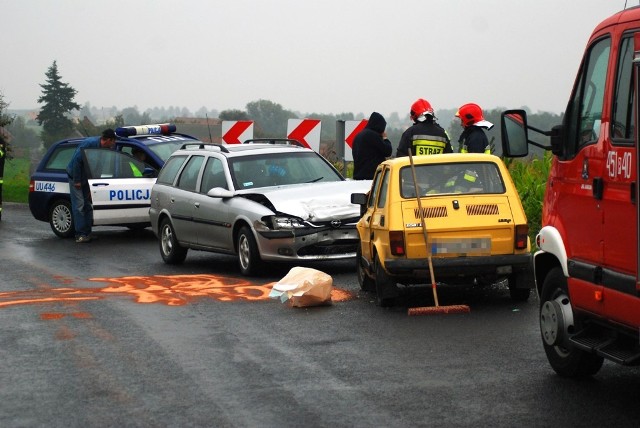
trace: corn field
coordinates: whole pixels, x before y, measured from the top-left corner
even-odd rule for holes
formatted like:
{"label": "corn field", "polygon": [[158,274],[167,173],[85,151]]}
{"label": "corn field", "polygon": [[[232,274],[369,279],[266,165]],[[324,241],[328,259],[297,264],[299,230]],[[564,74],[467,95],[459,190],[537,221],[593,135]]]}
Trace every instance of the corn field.
{"label": "corn field", "polygon": [[543,158],[536,158],[526,161],[511,159],[503,159],[509,170],[520,197],[528,220],[529,228],[529,234],[531,238],[532,246],[535,242],[535,237],[541,228],[542,207],[547,180],[550,170],[552,157],[550,152],[546,152]]}

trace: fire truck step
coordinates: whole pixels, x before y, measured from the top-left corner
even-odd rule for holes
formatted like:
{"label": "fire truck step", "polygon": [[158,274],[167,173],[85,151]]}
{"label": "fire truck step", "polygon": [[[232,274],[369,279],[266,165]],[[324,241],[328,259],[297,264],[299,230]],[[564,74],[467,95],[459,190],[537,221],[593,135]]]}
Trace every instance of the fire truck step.
{"label": "fire truck step", "polygon": [[570,342],[578,348],[588,352],[593,352],[605,358],[620,364],[627,365],[635,365],[640,364],[640,347],[637,343],[633,344],[628,338],[612,337],[597,329],[586,329],[570,337]]}

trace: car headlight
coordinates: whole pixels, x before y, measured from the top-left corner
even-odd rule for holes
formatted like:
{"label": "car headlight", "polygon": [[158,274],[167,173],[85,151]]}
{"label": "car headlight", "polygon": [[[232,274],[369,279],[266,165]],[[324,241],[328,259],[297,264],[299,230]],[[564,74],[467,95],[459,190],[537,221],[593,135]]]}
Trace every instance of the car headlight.
{"label": "car headlight", "polygon": [[296,217],[278,216],[273,216],[270,218],[270,222],[274,230],[282,230],[282,229],[286,230],[290,229],[303,228],[307,227],[301,219]]}

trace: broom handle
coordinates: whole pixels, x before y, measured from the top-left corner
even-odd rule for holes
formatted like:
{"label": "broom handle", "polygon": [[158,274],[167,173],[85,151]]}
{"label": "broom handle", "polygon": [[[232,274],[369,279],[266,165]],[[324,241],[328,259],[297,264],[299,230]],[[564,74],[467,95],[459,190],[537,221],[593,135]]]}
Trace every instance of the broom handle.
{"label": "broom handle", "polygon": [[426,225],[422,208],[420,193],[416,175],[414,163],[413,164],[412,150],[410,147],[408,151],[410,162],[415,191],[419,209],[420,217],[425,243],[425,248],[427,253],[430,277],[431,281],[433,297],[434,297],[435,306],[438,307],[439,303],[436,288],[436,284],[435,280],[433,267],[432,262],[431,253],[428,247],[428,242]]}

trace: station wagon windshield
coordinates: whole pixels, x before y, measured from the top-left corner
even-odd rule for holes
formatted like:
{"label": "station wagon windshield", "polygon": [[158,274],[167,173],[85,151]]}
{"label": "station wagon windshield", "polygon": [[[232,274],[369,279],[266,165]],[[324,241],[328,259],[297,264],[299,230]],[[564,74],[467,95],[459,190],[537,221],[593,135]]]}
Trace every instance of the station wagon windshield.
{"label": "station wagon windshield", "polygon": [[285,153],[263,154],[259,156],[245,156],[229,159],[229,167],[234,180],[234,184],[237,189],[258,188],[263,187],[318,182],[344,181],[342,176],[327,162],[320,156],[312,152],[287,152]]}

